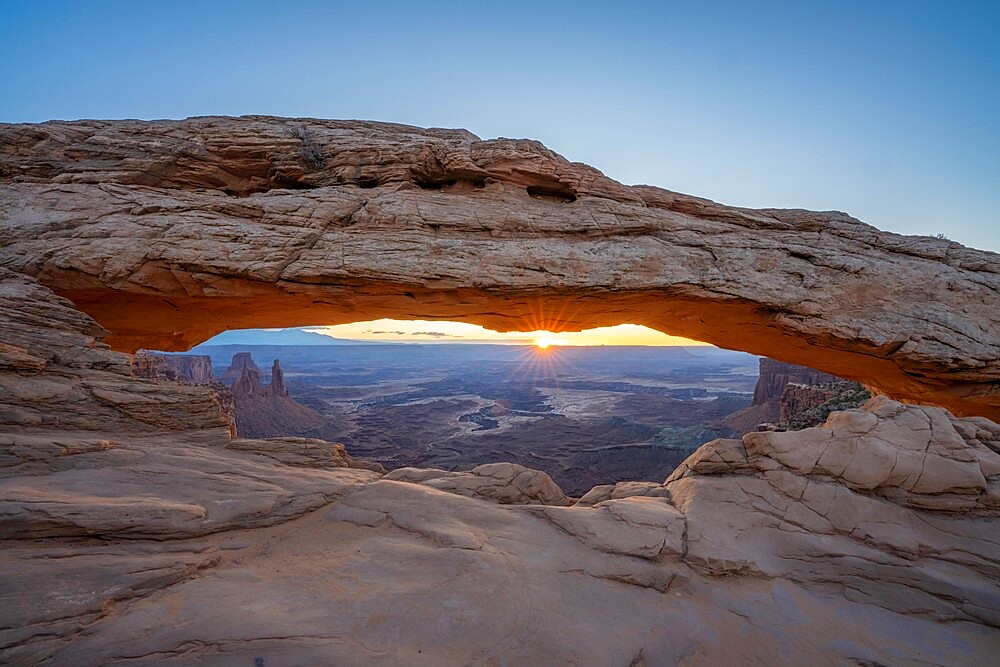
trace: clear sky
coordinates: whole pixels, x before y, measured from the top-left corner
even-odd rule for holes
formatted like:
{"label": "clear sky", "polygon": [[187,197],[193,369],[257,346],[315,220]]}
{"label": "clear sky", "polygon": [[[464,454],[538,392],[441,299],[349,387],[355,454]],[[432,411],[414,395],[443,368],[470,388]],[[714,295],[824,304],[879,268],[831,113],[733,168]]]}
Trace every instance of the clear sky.
{"label": "clear sky", "polygon": [[908,234],[942,234],[968,245],[1000,252],[1000,1],[734,2],[543,2],[295,2],[183,2],[60,2],[3,0],[0,4],[0,122],[87,118],[174,118],[212,114],[251,114],[387,120],[424,126],[464,127],[483,137],[535,137],[572,160],[585,161],[624,183],[648,183],[737,205],[843,210],[881,228]]}

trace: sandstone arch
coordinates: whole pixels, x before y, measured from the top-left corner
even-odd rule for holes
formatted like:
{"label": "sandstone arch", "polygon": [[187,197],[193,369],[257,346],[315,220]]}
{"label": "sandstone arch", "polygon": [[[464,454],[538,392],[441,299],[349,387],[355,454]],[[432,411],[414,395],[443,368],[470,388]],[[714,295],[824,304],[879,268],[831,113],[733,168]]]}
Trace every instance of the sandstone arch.
{"label": "sandstone arch", "polygon": [[111,330],[107,341],[114,349],[184,349],[228,328],[346,322],[383,317],[465,320],[501,330],[572,330],[626,322],[807,365],[866,383],[897,398],[944,406],[961,415],[1000,416],[1000,256],[944,240],[884,233],[843,213],[779,209],[740,209],[652,187],[620,185],[586,165],[571,163],[532,140],[481,140],[467,132],[364,122],[245,117],[155,121],[89,121],[0,126],[0,265],[35,277]]}

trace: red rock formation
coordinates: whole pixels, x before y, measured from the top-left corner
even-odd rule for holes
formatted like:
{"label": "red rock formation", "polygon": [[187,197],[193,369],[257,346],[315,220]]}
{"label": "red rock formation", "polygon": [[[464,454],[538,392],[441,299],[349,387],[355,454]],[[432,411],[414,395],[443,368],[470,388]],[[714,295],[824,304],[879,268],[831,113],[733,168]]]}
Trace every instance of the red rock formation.
{"label": "red rock formation", "polygon": [[264,393],[260,383],[260,374],[258,370],[253,369],[248,366],[243,366],[240,377],[232,386],[232,392],[237,402],[250,400],[262,395]]}
{"label": "red rock formation", "polygon": [[836,397],[840,392],[839,383],[828,382],[819,385],[792,383],[786,384],[779,401],[779,415],[777,421],[783,423],[788,421],[800,414],[818,406]]}
{"label": "red rock formation", "polygon": [[285,386],[283,372],[279,364],[279,359],[274,359],[271,372],[271,382],[267,390],[272,396],[281,397],[288,397],[289,393],[287,387]]}
{"label": "red rock formation", "polygon": [[[112,351],[100,340],[106,333],[97,323],[32,279],[0,268],[0,373],[10,374],[0,377],[0,428],[33,429],[55,429],[65,431],[143,435],[174,431],[201,432],[207,437],[227,437],[231,421],[221,408],[219,393],[210,387],[150,381],[133,376],[132,355]],[[36,452],[14,448],[0,452],[0,460],[6,452],[35,459],[46,447]]]}
{"label": "red rock formation", "polygon": [[143,350],[139,350],[133,355],[132,362],[132,373],[133,377],[152,380],[161,379],[165,379],[163,372],[163,362],[161,356]]}
{"label": "red rock formation", "polygon": [[279,436],[296,436],[309,434],[323,426],[325,421],[320,413],[300,404],[290,397],[284,382],[282,369],[277,358],[272,364],[272,383],[263,388],[260,381],[260,373],[249,352],[234,354],[232,368],[238,366],[242,369],[239,379],[232,386],[235,408],[237,434],[243,438],[271,438]]}
{"label": "red rock formation", "polygon": [[1000,257],[945,240],[885,233],[842,213],[776,209],[746,210],[652,187],[625,187],[586,165],[569,162],[536,142],[504,139],[482,141],[467,132],[373,123],[248,117],[146,122],[120,120],[0,126],[0,265],[32,275],[78,305],[112,332],[107,341],[117,349],[184,349],[228,328],[332,324],[384,317],[460,319],[501,330],[570,330],[629,322],[820,369],[903,399],[946,406],[959,414],[1000,416]]}
{"label": "red rock formation", "polygon": [[832,412],[857,409],[861,407],[872,397],[870,392],[860,384],[849,381],[839,381],[808,385],[790,383],[786,386],[781,398],[780,421],[782,426],[793,430],[816,426],[825,422]]}
{"label": "red rock formation", "polygon": [[[755,387],[752,405],[759,406],[769,405],[777,409],[786,386],[791,383],[796,383],[804,385],[813,385],[825,382],[835,382],[841,379],[828,373],[811,368],[783,362],[768,358],[762,358],[759,362],[759,377]],[[773,419],[767,421],[775,421],[780,414],[775,409]]]}
{"label": "red rock formation", "polygon": [[1000,611],[1000,426],[982,417],[957,418],[940,408],[906,405],[878,397],[861,409],[834,414],[819,428],[707,442],[658,489],[634,484],[588,494],[593,506],[497,505],[487,501],[560,496],[537,476],[511,468],[482,474],[399,473],[417,484],[354,468],[338,447],[300,441],[233,443],[212,388],[133,378],[129,356],[109,349],[104,328],[44,284],[70,294],[112,327],[118,348],[149,340],[184,345],[216,328],[329,315],[357,320],[376,313],[429,314],[519,325],[542,307],[567,304],[567,327],[626,318],[671,330],[878,381],[901,395],[996,412],[998,301],[996,257],[942,241],[891,236],[836,214],[734,209],[650,188],[623,188],[530,142],[480,142],[463,133],[373,124],[200,119],[183,123],[65,123],[0,127],[0,268],[0,315],[0,663],[11,664],[195,663],[219,654],[235,663],[301,664],[513,662],[527,664],[989,664],[995,660]]}
{"label": "red rock formation", "polygon": [[759,362],[759,376],[755,387],[753,400],[750,406],[723,419],[722,423],[729,428],[741,433],[752,431],[759,424],[781,422],[781,398],[787,386],[791,383],[811,385],[823,382],[839,381],[838,377],[810,368],[787,363],[767,358],[761,358]]}
{"label": "red rock formation", "polygon": [[259,376],[260,370],[254,361],[250,352],[239,352],[233,355],[230,366],[220,375],[220,379],[226,381],[240,380],[244,367],[256,371]]}

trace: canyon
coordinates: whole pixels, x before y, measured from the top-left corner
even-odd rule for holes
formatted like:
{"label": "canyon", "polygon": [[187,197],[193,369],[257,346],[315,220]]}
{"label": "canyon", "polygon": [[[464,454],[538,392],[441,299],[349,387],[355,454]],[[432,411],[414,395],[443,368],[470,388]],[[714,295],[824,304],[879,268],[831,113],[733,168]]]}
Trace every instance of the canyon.
{"label": "canyon", "polygon": [[[245,117],[155,121],[89,121],[0,126],[0,572],[0,657],[11,664],[455,664],[708,665],[740,663],[987,664],[1000,646],[1000,357],[1000,256],[945,240],[885,233],[838,212],[736,208],[647,186],[625,186],[528,140],[481,140],[467,132],[367,122]],[[821,425],[796,431],[756,431],[704,443],[663,481],[604,484],[577,498],[565,494],[549,475],[514,463],[485,464],[464,472],[405,467],[386,473],[334,444],[313,438],[241,438],[218,388],[133,373],[136,349],[184,350],[225,329],[358,321],[387,317],[468,320],[502,330],[570,330],[629,321],[863,382],[876,395],[859,408],[832,412]]]}
{"label": "canyon", "polygon": [[636,480],[662,480],[702,443],[716,437],[738,437],[744,433],[721,425],[718,420],[749,403],[757,360],[754,356],[704,347],[680,348],[613,347],[538,349],[532,346],[465,344],[403,345],[337,345],[325,346],[197,346],[193,351],[210,357],[219,374],[234,376],[233,368],[256,359],[279,359],[287,371],[289,398],[235,396],[237,433],[245,437],[295,436],[343,442],[353,454],[390,468],[411,467],[465,470],[504,460],[548,473],[569,495],[580,496],[595,485]]}

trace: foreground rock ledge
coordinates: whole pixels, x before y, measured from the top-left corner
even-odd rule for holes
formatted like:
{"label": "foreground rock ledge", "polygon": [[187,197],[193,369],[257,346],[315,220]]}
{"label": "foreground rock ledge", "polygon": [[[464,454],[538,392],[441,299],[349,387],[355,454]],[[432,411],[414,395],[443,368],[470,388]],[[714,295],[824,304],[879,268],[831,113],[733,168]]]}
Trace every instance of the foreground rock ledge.
{"label": "foreground rock ledge", "polygon": [[822,427],[787,433],[764,432],[705,444],[665,481],[598,487],[574,505],[545,474],[508,464],[485,465],[465,473],[403,468],[390,475],[359,467],[339,446],[308,439],[236,440],[213,388],[132,377],[128,355],[107,349],[99,324],[29,277],[0,268],[0,582],[0,664],[66,664],[399,665],[506,664],[516,665],[925,664],[992,664],[1000,641],[1000,426],[984,418],[957,418],[940,408],[906,405],[878,396],[860,410],[833,414]]}
{"label": "foreground rock ledge", "polygon": [[947,407],[955,414],[1000,418],[1000,256],[945,240],[884,233],[843,213],[777,209],[745,210],[651,187],[621,185],[586,165],[569,162],[533,140],[481,140],[467,132],[367,122],[247,117],[154,121],[88,121],[0,126],[0,265],[37,278],[111,330],[107,340],[115,349],[184,349],[230,327],[272,327],[356,321],[383,317],[460,319],[502,330],[570,330],[628,322],[820,369],[860,381],[896,398]]}

